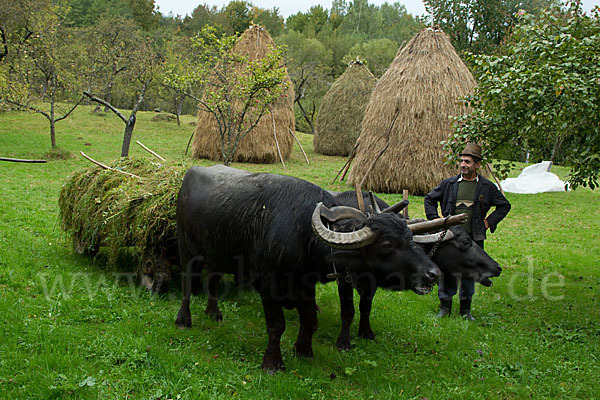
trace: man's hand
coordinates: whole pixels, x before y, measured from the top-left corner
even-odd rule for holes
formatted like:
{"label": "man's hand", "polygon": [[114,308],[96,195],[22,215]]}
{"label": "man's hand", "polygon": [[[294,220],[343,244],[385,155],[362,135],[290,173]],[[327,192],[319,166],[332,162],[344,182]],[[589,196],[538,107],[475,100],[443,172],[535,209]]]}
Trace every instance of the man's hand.
{"label": "man's hand", "polygon": [[487,231],[489,228],[489,224],[487,220],[488,219],[484,219],[483,221],[486,229]]}

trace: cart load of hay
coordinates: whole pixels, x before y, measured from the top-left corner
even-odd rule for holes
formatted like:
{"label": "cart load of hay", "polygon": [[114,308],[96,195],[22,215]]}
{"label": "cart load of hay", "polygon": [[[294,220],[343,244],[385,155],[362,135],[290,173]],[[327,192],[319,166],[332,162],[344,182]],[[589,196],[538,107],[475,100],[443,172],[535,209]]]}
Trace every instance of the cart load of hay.
{"label": "cart load of hay", "polygon": [[441,181],[459,172],[456,168],[444,165],[444,153],[441,142],[447,139],[452,130],[450,116],[462,115],[469,110],[458,98],[471,93],[476,85],[474,78],[458,55],[444,32],[434,28],[427,28],[416,35],[398,54],[388,69],[379,80],[371,96],[365,112],[357,153],[351,170],[350,181],[354,184],[363,183],[363,187],[380,192],[400,192],[405,189],[415,195],[427,193]]}
{"label": "cart load of hay", "polygon": [[324,97],[315,122],[314,151],[326,155],[348,156],[352,151],[361,131],[361,124],[366,106],[377,80],[364,63],[358,59],[351,62],[346,70],[334,83]]}
{"label": "cart load of hay", "polygon": [[183,165],[166,165],[147,160],[129,158],[114,162],[110,167],[139,176],[138,178],[98,167],[92,167],[76,173],[70,177],[62,188],[59,199],[59,207],[62,229],[70,234],[76,253],[96,256],[101,249],[107,252],[108,266],[115,267],[119,258],[125,249],[134,254],[134,259],[138,260],[135,270],[145,286],[155,291],[164,291],[168,286],[171,276],[171,263],[178,264],[178,256],[176,234],[176,198],[187,167]]}
{"label": "cart load of hay", "polygon": [[[295,121],[293,105],[294,97],[293,86],[286,71],[287,90],[277,101],[270,106],[271,112],[267,112],[261,119],[257,126],[244,138],[240,141],[233,161],[255,163],[272,163],[280,161],[280,155],[283,160],[289,159],[294,139],[293,134],[295,130]],[[217,122],[212,114],[203,110],[199,110],[192,148],[192,157],[197,158],[204,158],[217,161],[222,161],[219,132]],[[241,35],[233,50],[238,54],[248,57],[249,61],[254,61],[265,57],[271,49],[276,47],[274,41],[264,28],[257,25],[253,25]]]}

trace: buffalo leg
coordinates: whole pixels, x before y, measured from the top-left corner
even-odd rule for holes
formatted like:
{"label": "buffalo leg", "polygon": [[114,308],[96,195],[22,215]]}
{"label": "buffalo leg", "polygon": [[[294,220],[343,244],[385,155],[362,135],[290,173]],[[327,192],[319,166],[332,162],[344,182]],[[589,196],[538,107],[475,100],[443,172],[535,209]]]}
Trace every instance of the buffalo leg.
{"label": "buffalo leg", "polygon": [[340,302],[341,323],[341,329],[336,344],[339,351],[350,349],[350,329],[355,313],[353,301],[353,289],[352,285],[345,282],[338,282],[338,290]]}
{"label": "buffalo leg", "polygon": [[294,346],[295,354],[301,357],[306,357],[313,358],[312,337],[318,326],[317,313],[317,308],[315,300],[315,286],[307,288],[302,295],[297,307],[298,309],[300,324],[297,340]]}
{"label": "buffalo leg", "polygon": [[[188,257],[185,250],[180,249],[181,265],[184,269],[182,276],[182,286],[183,296],[181,306],[176,319],[176,326],[181,329],[192,327],[192,322],[190,308],[190,299],[193,288],[195,284],[195,280],[200,273],[203,264],[201,260],[197,260],[192,257]],[[196,266],[200,263],[200,267]]]}
{"label": "buffalo leg", "polygon": [[216,321],[222,321],[223,317],[222,313],[218,305],[218,292],[219,286],[222,276],[223,275],[219,273],[211,272],[206,276],[207,290],[207,305],[205,311],[206,314]]}
{"label": "buffalo leg", "polygon": [[370,322],[370,316],[372,307],[372,303],[375,293],[375,288],[370,286],[368,287],[359,289],[360,300],[359,305],[360,315],[359,328],[358,333],[359,337],[366,339],[374,340],[376,336],[371,327]]}
{"label": "buffalo leg", "polygon": [[284,364],[282,359],[280,343],[282,334],[285,330],[285,321],[282,306],[273,299],[269,293],[261,293],[261,298],[265,315],[268,337],[268,344],[263,359],[262,368],[270,373],[285,369]]}

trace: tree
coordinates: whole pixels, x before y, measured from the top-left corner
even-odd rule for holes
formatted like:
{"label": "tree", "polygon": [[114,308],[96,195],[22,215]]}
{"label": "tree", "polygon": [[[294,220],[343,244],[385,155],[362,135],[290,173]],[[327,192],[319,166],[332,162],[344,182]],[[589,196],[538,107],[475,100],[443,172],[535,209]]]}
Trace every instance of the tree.
{"label": "tree", "polygon": [[276,6],[272,9],[264,9],[257,7],[253,7],[252,12],[254,16],[253,19],[255,23],[265,27],[266,29],[272,36],[276,36],[282,33],[284,26],[284,22],[283,17],[279,15],[279,10]]}
{"label": "tree", "polygon": [[146,93],[157,72],[158,66],[160,63],[160,57],[156,52],[150,38],[146,38],[137,44],[135,51],[139,54],[135,59],[139,62],[126,70],[126,77],[128,81],[128,87],[138,87],[130,116],[127,118],[114,106],[109,102],[96,96],[87,90],[82,93],[91,100],[103,105],[114,113],[124,122],[125,126],[124,134],[121,152],[121,157],[128,157],[129,149],[136,121],[136,116],[141,107],[144,102]]}
{"label": "tree", "polygon": [[146,39],[133,22],[120,17],[101,19],[98,23],[87,31],[86,45],[87,67],[84,71],[87,81],[87,91],[102,93],[102,98],[109,104],[113,103],[113,91],[115,83],[118,77],[137,67],[147,59],[149,50]]}
{"label": "tree", "polygon": [[[211,114],[217,122],[220,145],[224,164],[229,165],[233,160],[240,142],[254,129],[273,102],[283,94],[287,87],[285,80],[286,73],[281,49],[272,49],[265,57],[250,61],[247,57],[234,52],[234,46],[237,40],[235,36],[217,36],[215,27],[205,26],[200,34],[192,39],[197,61],[195,70],[190,72],[203,87],[203,96],[197,99],[200,110]],[[172,84],[176,86],[179,81],[186,86],[188,81],[184,75],[173,74]]]}
{"label": "tree", "polygon": [[184,17],[184,23],[185,31],[189,36],[193,36],[199,33],[205,25],[215,25],[215,19],[219,12],[216,6],[211,6],[204,4],[200,4],[192,11],[191,15]]}
{"label": "tree", "polygon": [[[78,63],[78,49],[76,45],[76,36],[74,31],[61,25],[66,10],[57,6],[48,9],[42,18],[38,19],[36,26],[38,32],[32,35],[22,44],[22,54],[12,62],[9,85],[28,89],[27,94],[19,98],[12,97],[19,92],[10,88],[6,91],[4,101],[17,107],[37,113],[43,116],[48,120],[50,128],[50,137],[52,150],[56,148],[56,124],[69,116],[83,99],[78,100],[71,108],[61,113],[61,108],[59,102],[73,100],[79,88]],[[42,105],[36,105],[41,100]],[[48,108],[43,107],[47,104]]]}
{"label": "tree", "polygon": [[382,23],[381,28],[381,33],[377,36],[380,38],[385,38],[393,40],[400,44],[407,42],[419,31],[423,28],[423,25],[415,19],[412,15],[407,13],[405,6],[398,3],[388,4],[390,3],[385,3],[380,6],[381,19]]}
{"label": "tree", "polygon": [[369,69],[376,77],[380,77],[386,70],[394,59],[398,49],[399,44],[390,39],[371,39],[366,42],[358,44],[352,47],[348,53],[343,59],[346,64],[357,58],[357,57],[367,61],[367,65]]}
{"label": "tree", "polygon": [[236,34],[244,32],[249,26],[252,20],[252,16],[249,3],[242,0],[232,0],[223,9],[222,14],[226,20],[231,34]]}
{"label": "tree", "polygon": [[176,115],[178,125],[180,125],[180,116],[182,112],[184,102],[186,98],[197,99],[201,98],[202,83],[203,79],[202,75],[197,73],[196,64],[201,61],[195,59],[192,41],[186,37],[173,37],[167,44],[165,51],[165,59],[163,66],[162,75],[160,81],[160,95],[170,104],[172,112]]}
{"label": "tree", "polygon": [[[475,141],[484,144],[486,159],[492,159],[508,154],[514,156],[513,148],[524,148],[531,152],[533,157],[554,158],[561,151],[565,164],[571,167],[569,183],[574,187],[581,185],[596,188],[600,174],[600,73],[600,10],[596,9],[593,15],[584,15],[579,3],[571,3],[568,8],[555,7],[537,16],[523,12],[509,42],[502,48],[503,56],[470,55],[479,84],[474,95],[466,98],[473,110],[470,114],[458,117],[456,121],[456,130],[445,145],[450,154],[456,154],[465,141]],[[504,173],[510,169],[511,163],[495,161],[495,165]]]}
{"label": "tree", "polygon": [[381,15],[377,6],[368,3],[368,0],[352,0],[349,4],[343,21],[340,26],[340,29],[348,33],[363,34],[367,37],[376,33],[381,29],[382,21]]}
{"label": "tree", "polygon": [[109,1],[103,0],[67,0],[70,10],[64,23],[70,26],[85,27],[93,26],[101,19],[107,19],[122,18],[131,21],[139,28],[149,31],[157,27],[160,17],[155,8],[155,4],[154,0],[113,0]]}
{"label": "tree", "polygon": [[26,98],[28,89],[23,81],[14,79],[15,70],[19,69],[20,61],[24,55],[25,47],[28,41],[40,34],[44,28],[46,17],[54,14],[50,0],[25,0],[18,2],[7,0],[0,0],[0,102],[7,98],[14,100]]}
{"label": "tree", "polygon": [[466,51],[477,53],[490,53],[501,44],[515,22],[515,14],[521,9],[532,12],[537,13],[558,2],[557,0],[464,0],[424,0],[425,8],[429,16],[426,21],[431,25],[437,25],[449,35],[454,46],[459,53]]}
{"label": "tree", "polygon": [[314,121],[318,107],[317,99],[321,98],[328,89],[331,79],[332,53],[317,38],[308,38],[297,32],[291,31],[277,38],[277,43],[287,46],[286,59],[289,74],[294,86],[295,97],[294,102],[298,107],[304,120],[310,128],[311,133],[314,133]]}

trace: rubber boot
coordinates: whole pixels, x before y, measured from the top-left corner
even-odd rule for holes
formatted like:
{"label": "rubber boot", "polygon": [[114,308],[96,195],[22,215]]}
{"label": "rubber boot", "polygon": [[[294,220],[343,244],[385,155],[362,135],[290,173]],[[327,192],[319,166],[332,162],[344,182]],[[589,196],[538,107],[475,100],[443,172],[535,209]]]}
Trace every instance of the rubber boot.
{"label": "rubber boot", "polygon": [[460,300],[460,315],[465,319],[469,321],[474,321],[475,319],[471,314],[471,304],[472,300],[473,299],[470,298],[466,299]]}
{"label": "rubber boot", "polygon": [[452,304],[452,300],[451,299],[447,300],[444,300],[440,299],[440,304],[439,313],[437,314],[437,318],[440,318],[451,315]]}

